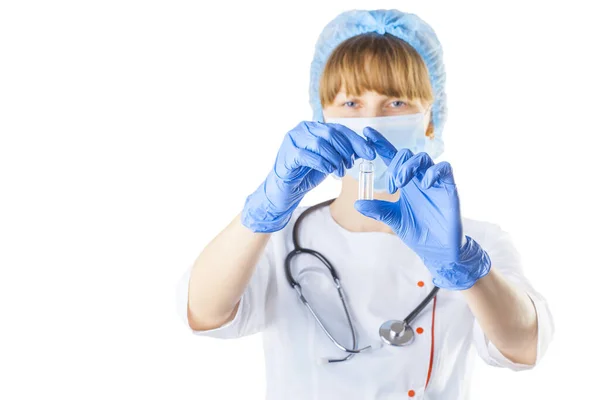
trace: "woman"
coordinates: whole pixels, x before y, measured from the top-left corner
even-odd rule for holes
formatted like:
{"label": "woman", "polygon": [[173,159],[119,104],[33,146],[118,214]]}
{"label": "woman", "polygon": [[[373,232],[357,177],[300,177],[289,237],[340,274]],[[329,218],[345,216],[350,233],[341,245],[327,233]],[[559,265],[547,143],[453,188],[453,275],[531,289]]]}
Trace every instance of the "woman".
{"label": "woman", "polygon": [[[463,219],[450,163],[432,161],[444,150],[441,135],[446,116],[445,79],[441,48],[432,29],[415,15],[392,10],[344,12],[328,24],[320,36],[311,68],[310,96],[315,120],[302,122],[285,135],[270,174],[246,200],[242,212],[204,249],[183,279],[180,308],[194,334],[231,339],[262,331],[267,369],[267,399],[374,399],[393,398],[462,399],[467,397],[471,344],[488,364],[522,371],[538,364],[554,332],[547,303],[523,275],[519,257],[508,235],[495,224]],[[342,193],[333,201],[318,206],[298,220],[306,208],[298,206],[304,195],[331,174],[342,179]],[[359,158],[375,163],[375,200],[357,200]],[[318,255],[302,253],[287,258],[297,248],[315,250],[334,266],[343,287],[342,303],[332,276]],[[407,322],[386,323],[395,319]]]}

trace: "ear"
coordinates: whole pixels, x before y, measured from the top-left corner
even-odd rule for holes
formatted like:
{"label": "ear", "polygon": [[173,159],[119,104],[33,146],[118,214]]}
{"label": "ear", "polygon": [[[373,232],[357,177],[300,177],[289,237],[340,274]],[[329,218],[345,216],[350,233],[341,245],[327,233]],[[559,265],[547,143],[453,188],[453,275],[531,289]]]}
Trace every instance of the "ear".
{"label": "ear", "polygon": [[426,131],[426,136],[433,140],[434,137],[434,127],[433,122],[434,121],[430,120],[428,127]]}
{"label": "ear", "polygon": [[425,114],[429,122],[426,131],[425,135],[430,139],[434,139],[434,133],[433,114],[432,109],[434,104],[430,103],[427,108]]}

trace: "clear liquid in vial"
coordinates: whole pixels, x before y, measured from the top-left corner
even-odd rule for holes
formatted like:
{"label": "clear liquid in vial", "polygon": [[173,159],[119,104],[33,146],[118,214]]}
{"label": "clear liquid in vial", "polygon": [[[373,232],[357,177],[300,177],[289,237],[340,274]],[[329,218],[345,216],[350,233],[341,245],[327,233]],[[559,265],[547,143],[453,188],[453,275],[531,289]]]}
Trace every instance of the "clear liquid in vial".
{"label": "clear liquid in vial", "polygon": [[358,200],[373,200],[374,181],[374,177],[375,167],[373,161],[363,160],[359,166]]}

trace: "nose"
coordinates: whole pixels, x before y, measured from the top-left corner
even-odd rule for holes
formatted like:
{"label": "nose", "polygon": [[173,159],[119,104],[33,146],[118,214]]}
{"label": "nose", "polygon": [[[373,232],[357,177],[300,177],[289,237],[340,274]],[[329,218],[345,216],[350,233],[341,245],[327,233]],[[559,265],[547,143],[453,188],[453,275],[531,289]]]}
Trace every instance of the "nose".
{"label": "nose", "polygon": [[384,111],[381,107],[375,105],[367,107],[364,107],[360,116],[364,118],[370,118],[384,116],[386,115]]}

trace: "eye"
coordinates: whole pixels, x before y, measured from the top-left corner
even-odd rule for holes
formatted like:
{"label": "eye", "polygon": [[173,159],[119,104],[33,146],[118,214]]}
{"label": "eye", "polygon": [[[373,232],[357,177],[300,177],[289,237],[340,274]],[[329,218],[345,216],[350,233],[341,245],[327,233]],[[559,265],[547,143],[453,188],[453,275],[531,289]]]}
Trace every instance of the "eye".
{"label": "eye", "polygon": [[397,100],[398,101],[394,101],[390,104],[392,104],[392,107],[397,108],[402,106],[406,104],[407,103],[405,103],[401,101]]}
{"label": "eye", "polygon": [[343,105],[347,107],[353,107],[357,104],[353,101],[348,101],[343,104]]}

